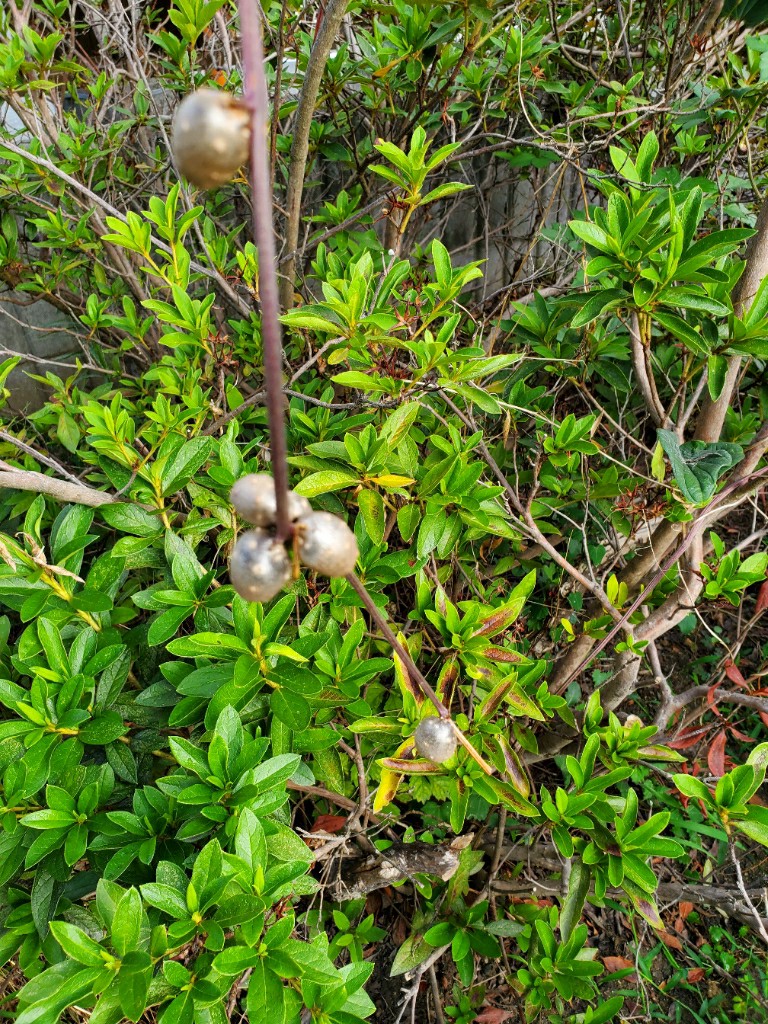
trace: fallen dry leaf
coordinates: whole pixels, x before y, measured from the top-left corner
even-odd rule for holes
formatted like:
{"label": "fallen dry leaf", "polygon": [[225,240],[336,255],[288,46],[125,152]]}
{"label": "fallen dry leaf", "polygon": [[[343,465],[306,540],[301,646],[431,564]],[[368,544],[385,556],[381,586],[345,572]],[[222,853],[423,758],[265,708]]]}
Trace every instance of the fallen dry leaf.
{"label": "fallen dry leaf", "polygon": [[657,935],[666,946],[678,950],[682,950],[683,946],[682,941],[677,936],[665,931],[657,930]]}
{"label": "fallen dry leaf", "polygon": [[328,814],[323,814],[318,817],[312,826],[311,833],[324,832],[330,834],[335,834],[341,831],[345,826],[347,822],[346,817]]}
{"label": "fallen dry leaf", "polygon": [[607,956],[603,958],[603,962],[608,972],[611,973],[635,967],[634,961],[620,956]]}
{"label": "fallen dry leaf", "polygon": [[483,1008],[478,1015],[474,1018],[475,1024],[501,1024],[512,1016],[514,1011],[495,1007],[488,1006]]}

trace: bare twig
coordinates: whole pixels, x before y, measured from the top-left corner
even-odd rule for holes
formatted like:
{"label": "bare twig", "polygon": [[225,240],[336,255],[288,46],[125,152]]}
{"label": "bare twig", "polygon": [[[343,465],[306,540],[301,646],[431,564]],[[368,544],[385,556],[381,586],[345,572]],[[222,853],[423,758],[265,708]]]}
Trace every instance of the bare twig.
{"label": "bare twig", "polygon": [[245,76],[245,100],[251,110],[252,124],[250,145],[253,225],[253,232],[259,255],[259,285],[267,410],[276,501],[276,540],[283,541],[289,539],[293,532],[288,506],[288,474],[286,433],[282,394],[282,348],[279,316],[280,312],[276,272],[276,258],[272,212],[269,158],[267,148],[269,104],[262,43],[261,12],[258,0],[240,0],[239,6]]}
{"label": "bare twig", "polygon": [[66,479],[77,486],[81,486],[81,482],[76,476],[72,474],[56,460],[38,451],[33,447],[25,442],[17,438],[5,430],[0,428],[0,439],[4,440],[53,470]]}
{"label": "bare twig", "polygon": [[753,902],[746,888],[737,854],[736,854],[734,841],[731,836],[728,845],[730,858],[734,867],[736,875],[738,888],[740,893],[751,913],[756,923],[757,929],[763,940],[768,946],[768,930],[766,930],[765,924]]}
{"label": "bare twig", "polygon": [[358,595],[382,634],[402,663],[405,670],[425,696],[429,699],[438,712],[439,716],[446,719],[450,719],[450,712],[440,700],[433,689],[416,666],[404,646],[400,643],[383,615],[375,604],[362,582],[354,574],[350,574],[345,577]]}
{"label": "bare twig", "polygon": [[329,0],[322,12],[322,20],[309,57],[293,126],[285,206],[287,215],[285,234],[285,253],[282,266],[281,300],[284,309],[289,309],[293,304],[293,293],[296,270],[296,257],[301,219],[301,206],[309,147],[309,139],[315,112],[315,108],[323,74],[330,52],[339,30],[348,4],[348,0]]}

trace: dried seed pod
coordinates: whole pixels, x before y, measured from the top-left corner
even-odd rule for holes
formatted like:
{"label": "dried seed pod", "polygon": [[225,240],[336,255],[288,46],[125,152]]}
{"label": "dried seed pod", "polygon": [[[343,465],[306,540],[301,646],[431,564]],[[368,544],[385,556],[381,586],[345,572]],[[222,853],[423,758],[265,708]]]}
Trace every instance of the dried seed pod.
{"label": "dried seed pod", "polygon": [[[275,525],[277,509],[274,478],[268,474],[249,474],[237,480],[230,493],[230,501],[241,517],[255,526],[266,527]],[[290,491],[288,495],[288,507],[290,519],[295,522],[299,518],[310,514],[313,510],[307,499]]]}
{"label": "dried seed pod", "polygon": [[172,147],[174,159],[179,170],[192,184],[204,189],[214,188],[231,180],[248,158],[250,139],[250,113],[231,93],[203,88],[186,96],[179,105],[175,115],[172,132]]}
{"label": "dried seed pod", "polygon": [[300,518],[297,524],[296,542],[299,556],[303,564],[321,574],[331,577],[343,576],[353,572],[359,552],[357,542],[353,533],[344,521],[330,512],[313,512]]}
{"label": "dried seed pod", "polygon": [[290,557],[283,544],[279,543],[265,530],[255,529],[244,533],[237,540],[230,559],[230,580],[237,593],[246,600],[265,602],[270,600],[292,580],[292,563]]}
{"label": "dried seed pod", "polygon": [[414,737],[417,751],[419,755],[437,763],[448,761],[457,751],[457,739],[453,725],[449,720],[431,716],[420,722],[415,732]]}

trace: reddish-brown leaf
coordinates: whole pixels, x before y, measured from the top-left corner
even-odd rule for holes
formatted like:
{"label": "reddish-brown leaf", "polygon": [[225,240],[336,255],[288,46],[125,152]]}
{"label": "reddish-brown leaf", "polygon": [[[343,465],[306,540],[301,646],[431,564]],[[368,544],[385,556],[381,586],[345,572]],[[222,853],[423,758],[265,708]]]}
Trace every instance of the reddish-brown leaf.
{"label": "reddish-brown leaf", "polygon": [[756,738],[748,736],[737,729],[733,726],[729,725],[730,734],[734,738],[746,743],[752,743],[756,742]]}
{"label": "reddish-brown leaf", "polygon": [[725,732],[720,732],[715,737],[708,750],[707,757],[707,762],[711,772],[715,777],[720,778],[725,774],[725,750],[726,736]]}
{"label": "reddish-brown leaf", "polygon": [[690,983],[696,983],[700,981],[705,977],[705,968],[697,967],[689,970],[687,974],[687,981]]}
{"label": "reddish-brown leaf", "polygon": [[687,901],[681,901],[678,905],[678,911],[681,919],[685,921],[693,910],[694,908],[694,903]]}
{"label": "reddish-brown leaf", "polygon": [[724,669],[726,677],[737,686],[745,688],[747,687],[746,681],[740,670],[731,659],[727,659],[725,663]]}
{"label": "reddish-brown leaf", "polygon": [[318,816],[312,827],[311,832],[324,832],[330,834],[335,834],[341,831],[345,826],[347,822],[346,817],[328,814],[323,814]]}
{"label": "reddish-brown leaf", "polygon": [[682,941],[675,935],[664,930],[659,930],[657,933],[659,937],[666,946],[678,950],[682,950],[683,946]]}
{"label": "reddish-brown leaf", "polygon": [[610,973],[635,967],[634,961],[620,956],[607,956],[602,959],[606,969]]}
{"label": "reddish-brown leaf", "polygon": [[512,1017],[515,1011],[489,1006],[483,1008],[478,1015],[474,1018],[475,1024],[500,1024]]}
{"label": "reddish-brown leaf", "polygon": [[717,706],[715,695],[717,688],[717,683],[709,688],[707,695],[707,700],[710,710],[719,717],[724,718]]}
{"label": "reddish-brown leaf", "polygon": [[523,656],[513,651],[491,645],[486,648],[483,652],[484,656],[494,661],[514,663],[520,663],[526,660]]}
{"label": "reddish-brown leaf", "polygon": [[674,749],[686,749],[694,746],[701,741],[704,736],[709,732],[709,727],[690,727],[681,731],[678,736],[671,740],[666,742],[665,745]]}
{"label": "reddish-brown leaf", "polygon": [[764,713],[766,712],[759,712],[759,716],[764,725],[768,726],[768,714]]}
{"label": "reddish-brown leaf", "polygon": [[761,585],[756,604],[756,613],[760,613],[768,608],[768,579]]}

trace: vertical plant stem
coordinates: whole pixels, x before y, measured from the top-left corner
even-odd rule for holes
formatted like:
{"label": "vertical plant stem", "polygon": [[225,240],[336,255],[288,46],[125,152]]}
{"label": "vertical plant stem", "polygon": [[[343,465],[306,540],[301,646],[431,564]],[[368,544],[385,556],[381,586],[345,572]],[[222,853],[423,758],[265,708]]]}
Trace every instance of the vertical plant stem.
{"label": "vertical plant stem", "polygon": [[385,618],[374,602],[363,584],[356,575],[350,574],[345,577],[358,595],[382,634],[402,662],[406,670],[421,691],[433,704],[441,718],[450,719],[450,713],[418,669],[404,647],[398,640]]}
{"label": "vertical plant stem", "polygon": [[301,204],[308,158],[310,133],[315,114],[315,108],[324,70],[347,8],[349,0],[328,0],[310,54],[298,103],[293,127],[285,205],[286,210],[285,247],[282,270],[281,293],[283,309],[290,309],[293,304],[293,296],[301,215]]}
{"label": "vertical plant stem", "polygon": [[[259,0],[238,0],[245,72],[245,102],[252,114],[250,164],[252,192],[253,232],[259,255],[259,292],[261,306],[265,388],[273,472],[277,502],[276,537],[280,542],[289,539],[293,532],[288,509],[288,481],[287,450],[282,388],[282,349],[279,316],[280,312],[274,236],[268,139],[268,99],[262,40]],[[450,719],[450,713],[410,658],[361,582],[353,573],[346,578],[422,693],[431,701],[441,718]],[[318,36],[317,49],[324,52],[317,75],[317,88],[335,30],[330,33],[329,11],[342,18],[347,0],[333,0],[324,18],[325,39],[322,46]],[[296,210],[300,210],[300,188]],[[310,105],[314,108],[316,89]]]}
{"label": "vertical plant stem", "polygon": [[259,294],[262,318],[262,335],[266,397],[272,466],[276,496],[276,539],[281,542],[290,539],[293,531],[288,508],[288,478],[287,449],[282,390],[282,351],[275,249],[268,143],[268,98],[262,39],[261,11],[258,0],[238,0],[245,75],[245,101],[251,112],[250,172],[252,192],[253,233],[259,260]]}

